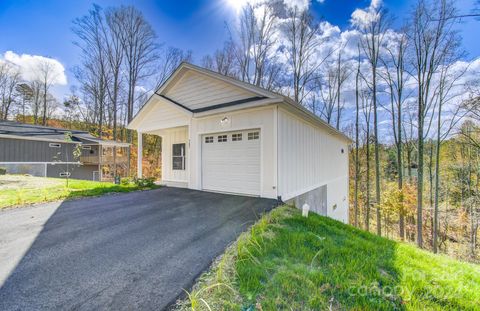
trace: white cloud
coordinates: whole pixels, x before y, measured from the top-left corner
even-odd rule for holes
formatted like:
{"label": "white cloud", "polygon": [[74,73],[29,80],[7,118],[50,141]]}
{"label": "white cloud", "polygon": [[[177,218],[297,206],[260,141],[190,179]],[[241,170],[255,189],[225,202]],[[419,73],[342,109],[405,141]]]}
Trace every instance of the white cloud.
{"label": "white cloud", "polygon": [[350,22],[354,26],[362,26],[366,24],[379,18],[379,10],[382,4],[382,0],[372,0],[370,4],[367,8],[363,9],[358,9],[358,8],[352,13]]}
{"label": "white cloud", "polygon": [[65,74],[65,68],[62,63],[55,59],[37,55],[23,54],[20,55],[8,50],[7,52],[0,56],[0,62],[7,62],[17,66],[21,74],[23,79],[27,81],[33,81],[39,78],[39,69],[42,64],[47,64],[51,70],[51,81],[52,85],[67,85],[67,78]]}
{"label": "white cloud", "polygon": [[297,7],[300,10],[308,9],[310,5],[310,0],[285,0],[283,1],[285,5],[285,6],[289,8],[293,8]]}
{"label": "white cloud", "polygon": [[383,3],[382,0],[372,0],[370,6],[370,7],[375,8],[379,8],[382,4]]}

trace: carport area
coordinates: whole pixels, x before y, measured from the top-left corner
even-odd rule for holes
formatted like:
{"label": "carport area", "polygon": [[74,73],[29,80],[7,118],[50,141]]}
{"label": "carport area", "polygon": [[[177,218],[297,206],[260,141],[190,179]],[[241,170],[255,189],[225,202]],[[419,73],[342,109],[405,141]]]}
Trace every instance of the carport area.
{"label": "carport area", "polygon": [[173,302],[185,289],[189,289],[193,282],[238,235],[259,218],[262,213],[274,207],[276,201],[267,199],[212,193],[185,189],[164,187],[156,190],[106,196],[95,198],[45,204],[9,210],[0,211],[0,310],[80,309],[85,310],[110,309],[116,310],[151,309],[161,310]]}

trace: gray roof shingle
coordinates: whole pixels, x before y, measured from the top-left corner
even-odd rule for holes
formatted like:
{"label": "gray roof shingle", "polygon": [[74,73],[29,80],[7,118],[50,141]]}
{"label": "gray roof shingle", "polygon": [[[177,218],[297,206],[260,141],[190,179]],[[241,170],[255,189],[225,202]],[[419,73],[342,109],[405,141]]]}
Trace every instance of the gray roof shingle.
{"label": "gray roof shingle", "polygon": [[82,140],[87,140],[95,143],[102,144],[106,143],[111,145],[116,144],[123,145],[126,143],[119,143],[114,141],[98,139],[86,131],[66,129],[38,125],[28,124],[12,121],[0,120],[0,135],[5,135],[20,136],[28,139],[29,137],[39,139],[65,141],[65,134],[68,132],[72,134],[72,140],[76,142],[82,142]]}

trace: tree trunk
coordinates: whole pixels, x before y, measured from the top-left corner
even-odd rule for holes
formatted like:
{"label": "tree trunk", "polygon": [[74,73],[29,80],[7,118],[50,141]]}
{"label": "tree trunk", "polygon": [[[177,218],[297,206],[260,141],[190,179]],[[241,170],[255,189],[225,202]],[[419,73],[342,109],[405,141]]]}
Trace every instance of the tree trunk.
{"label": "tree trunk", "polygon": [[357,71],[356,82],[356,108],[355,131],[355,178],[354,201],[354,223],[355,227],[358,227],[358,218],[359,214],[358,207],[358,188],[359,180],[358,182],[359,176],[359,88],[359,74]]}
{"label": "tree trunk", "polygon": [[43,110],[42,125],[45,126],[46,126],[47,114],[47,83],[46,80],[44,85],[43,102]]}
{"label": "tree trunk", "polygon": [[418,247],[422,248],[423,246],[423,210],[423,171],[424,165],[423,161],[424,153],[423,125],[423,113],[422,104],[419,104],[418,123],[418,153],[417,184],[417,243]]}
{"label": "tree trunk", "polygon": [[376,84],[376,66],[372,69],[373,88],[372,92],[373,100],[374,124],[374,142],[375,164],[375,175],[376,203],[375,201],[376,208],[377,234],[381,237],[381,221],[380,200],[381,196],[380,189],[380,162],[379,155],[378,132],[378,126],[377,107]]}
{"label": "tree trunk", "polygon": [[366,204],[366,218],[365,222],[366,226],[366,231],[369,231],[370,217],[370,144],[369,129],[369,124],[367,124],[367,129],[366,158],[366,179],[367,177],[366,186],[366,197],[367,195]]}
{"label": "tree trunk", "polygon": [[440,161],[441,136],[440,134],[441,126],[441,119],[442,105],[441,100],[439,106],[439,111],[437,123],[437,133],[436,152],[435,175],[435,190],[434,211],[433,234],[433,252],[436,253],[438,252],[438,224],[439,202],[439,195],[440,175],[439,171]]}

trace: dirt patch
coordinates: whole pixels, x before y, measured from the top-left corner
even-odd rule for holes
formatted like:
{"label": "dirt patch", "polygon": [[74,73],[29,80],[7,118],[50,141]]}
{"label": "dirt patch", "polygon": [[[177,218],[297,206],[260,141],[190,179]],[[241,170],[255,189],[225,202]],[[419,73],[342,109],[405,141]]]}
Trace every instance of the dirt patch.
{"label": "dirt patch", "polygon": [[41,177],[37,177],[26,175],[0,175],[0,190],[32,189],[39,189],[43,188],[52,187],[63,184],[65,181]]}

